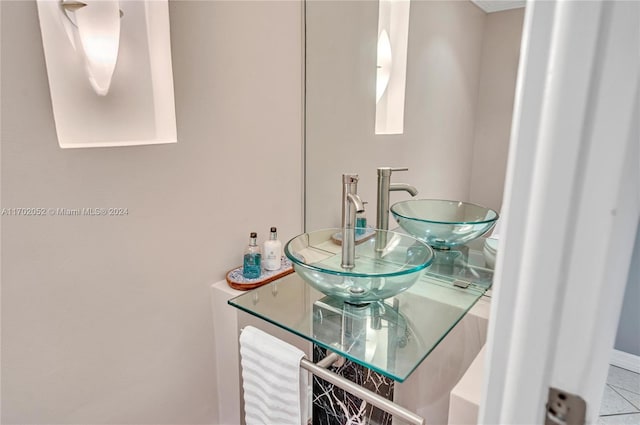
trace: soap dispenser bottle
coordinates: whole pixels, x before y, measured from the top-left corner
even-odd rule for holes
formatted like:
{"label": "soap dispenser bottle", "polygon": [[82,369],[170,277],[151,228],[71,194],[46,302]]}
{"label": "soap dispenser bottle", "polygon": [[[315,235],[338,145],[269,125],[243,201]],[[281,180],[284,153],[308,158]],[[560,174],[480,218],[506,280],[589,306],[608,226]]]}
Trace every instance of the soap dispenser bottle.
{"label": "soap dispenser bottle", "polygon": [[255,279],[260,277],[261,271],[261,256],[260,247],[256,244],[257,237],[257,233],[253,231],[250,235],[250,240],[249,244],[245,250],[243,264],[243,277],[249,279]]}
{"label": "soap dispenser bottle", "polygon": [[264,266],[265,270],[273,271],[281,269],[282,243],[278,240],[277,233],[277,227],[271,227],[270,232],[270,239],[264,242],[264,251],[265,259]]}

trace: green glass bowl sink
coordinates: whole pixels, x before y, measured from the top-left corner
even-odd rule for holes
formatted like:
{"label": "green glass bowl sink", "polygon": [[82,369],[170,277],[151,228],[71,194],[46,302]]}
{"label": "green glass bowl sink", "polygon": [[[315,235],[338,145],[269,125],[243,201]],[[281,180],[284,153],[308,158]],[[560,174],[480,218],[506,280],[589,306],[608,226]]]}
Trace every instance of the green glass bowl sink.
{"label": "green glass bowl sink", "polygon": [[391,206],[391,212],[401,228],[415,237],[438,249],[446,249],[465,244],[481,236],[490,230],[495,224],[499,216],[494,210],[470,203],[456,201],[429,199],[419,199],[400,202]]}
{"label": "green glass bowl sink", "polygon": [[[304,233],[290,240],[284,247],[285,254],[293,263],[295,271],[311,286],[326,295],[354,304],[362,304],[380,300],[394,296],[412,286],[420,276],[422,271],[433,262],[434,255],[433,250],[425,243],[407,235],[391,231],[374,230],[370,236],[356,241],[354,268],[348,270],[341,267],[342,248],[340,239],[341,229],[333,228]],[[376,238],[382,238],[384,242],[380,251],[376,250]]]}

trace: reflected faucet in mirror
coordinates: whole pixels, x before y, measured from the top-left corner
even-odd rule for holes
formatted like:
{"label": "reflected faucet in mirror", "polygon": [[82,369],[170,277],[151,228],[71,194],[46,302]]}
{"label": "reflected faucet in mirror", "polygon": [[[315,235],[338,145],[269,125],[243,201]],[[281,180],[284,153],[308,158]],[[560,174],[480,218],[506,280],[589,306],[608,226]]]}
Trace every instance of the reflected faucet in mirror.
{"label": "reflected faucet in mirror", "polygon": [[[409,171],[406,167],[402,168],[380,167],[377,170],[378,179],[377,194],[377,202],[376,229],[388,230],[389,225],[390,191],[405,191],[409,193],[414,197],[419,193],[414,186],[404,183],[391,183],[391,176],[394,171]],[[381,251],[387,244],[383,237],[376,240],[376,250]]]}

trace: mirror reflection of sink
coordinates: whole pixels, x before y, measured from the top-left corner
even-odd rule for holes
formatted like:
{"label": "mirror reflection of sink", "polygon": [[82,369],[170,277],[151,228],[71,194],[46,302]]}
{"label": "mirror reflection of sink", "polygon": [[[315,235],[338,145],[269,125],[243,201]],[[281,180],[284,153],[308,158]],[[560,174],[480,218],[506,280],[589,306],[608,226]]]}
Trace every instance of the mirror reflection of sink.
{"label": "mirror reflection of sink", "polygon": [[391,212],[401,228],[415,237],[438,249],[449,249],[456,246],[463,245],[481,236],[490,230],[495,224],[499,216],[497,212],[491,209],[467,202],[431,199],[419,199],[400,202],[391,206]]}
{"label": "mirror reflection of sink", "polygon": [[[341,244],[334,236],[342,230],[334,228],[304,233],[290,240],[285,247],[285,254],[293,262],[295,270],[307,283],[324,294],[352,304],[363,304],[391,297],[411,287],[420,276],[422,271],[433,261],[433,250],[426,244],[410,236],[391,231],[375,230],[371,237],[356,242],[355,253],[355,267],[346,269],[341,266]],[[376,250],[376,238],[381,238],[386,241],[382,249]]]}

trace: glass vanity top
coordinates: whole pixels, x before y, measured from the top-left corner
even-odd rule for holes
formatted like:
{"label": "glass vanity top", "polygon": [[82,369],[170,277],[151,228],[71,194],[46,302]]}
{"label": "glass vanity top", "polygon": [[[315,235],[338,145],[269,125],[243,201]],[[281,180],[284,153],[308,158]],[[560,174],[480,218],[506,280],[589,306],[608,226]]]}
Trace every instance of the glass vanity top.
{"label": "glass vanity top", "polygon": [[431,265],[410,289],[391,298],[359,306],[345,303],[337,299],[326,296],[306,283],[295,273],[229,300],[229,304],[267,321],[397,381],[403,382],[461,319],[491,285],[493,275],[492,271],[483,267],[482,247],[483,238],[471,244],[447,251],[436,251],[436,257]]}

